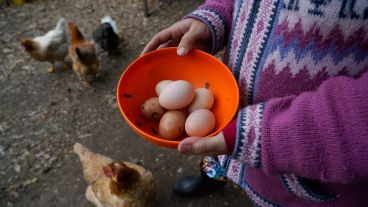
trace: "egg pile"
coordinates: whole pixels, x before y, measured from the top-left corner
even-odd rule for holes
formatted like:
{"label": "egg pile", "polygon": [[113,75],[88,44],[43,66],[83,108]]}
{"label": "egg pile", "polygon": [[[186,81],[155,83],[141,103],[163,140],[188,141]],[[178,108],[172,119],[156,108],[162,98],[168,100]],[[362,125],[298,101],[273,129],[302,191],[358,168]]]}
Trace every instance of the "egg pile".
{"label": "egg pile", "polygon": [[[189,136],[196,136],[203,137],[209,135],[214,129],[216,120],[214,115],[210,110],[214,103],[214,98],[212,93],[207,87],[194,89],[194,88],[190,82],[183,80],[163,80],[156,84],[155,90],[158,97],[153,97],[146,100],[141,106],[141,115],[147,119],[155,121],[159,121],[159,134],[162,138],[170,140],[175,140],[182,136],[184,132]],[[189,115],[186,116],[187,111]]]}

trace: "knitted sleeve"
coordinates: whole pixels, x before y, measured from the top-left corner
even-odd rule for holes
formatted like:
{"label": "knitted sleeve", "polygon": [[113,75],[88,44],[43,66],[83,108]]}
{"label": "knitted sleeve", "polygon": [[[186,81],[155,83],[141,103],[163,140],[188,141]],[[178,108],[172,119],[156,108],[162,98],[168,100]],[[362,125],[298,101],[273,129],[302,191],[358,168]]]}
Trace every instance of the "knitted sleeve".
{"label": "knitted sleeve", "polygon": [[207,1],[196,10],[185,17],[186,18],[193,18],[203,22],[207,25],[211,32],[212,38],[212,46],[211,53],[213,54],[219,51],[224,46],[227,41],[230,32],[230,28],[232,23],[232,16],[234,4],[234,0],[205,0]]}
{"label": "knitted sleeve", "polygon": [[368,179],[368,72],[365,72],[361,77],[356,79],[342,76],[331,78],[322,83],[316,91],[303,93],[297,96],[291,96],[282,98],[272,99],[266,102],[248,106],[239,111],[236,126],[232,126],[236,132],[235,148],[230,156],[250,166],[259,168],[269,175],[294,174],[305,178],[316,179],[328,182],[343,183]]}

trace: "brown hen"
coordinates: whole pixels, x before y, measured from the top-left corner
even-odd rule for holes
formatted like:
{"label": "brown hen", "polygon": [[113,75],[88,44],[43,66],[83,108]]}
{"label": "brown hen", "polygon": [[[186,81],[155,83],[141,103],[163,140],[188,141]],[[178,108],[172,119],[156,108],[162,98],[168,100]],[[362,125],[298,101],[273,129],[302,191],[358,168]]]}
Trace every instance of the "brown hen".
{"label": "brown hen", "polygon": [[99,61],[96,53],[95,44],[93,41],[86,40],[74,22],[69,22],[68,24],[70,35],[71,43],[69,47],[69,54],[72,60],[73,64],[73,70],[81,77],[83,81],[89,84],[91,81],[97,74],[99,66]]}
{"label": "brown hen", "polygon": [[153,200],[155,196],[155,189],[154,178],[151,172],[138,165],[127,162],[115,162],[110,158],[92,152],[82,145],[77,142],[74,146],[74,151],[78,154],[83,166],[83,171],[86,181],[90,184],[87,188],[85,197],[97,207],[144,207],[149,205]]}

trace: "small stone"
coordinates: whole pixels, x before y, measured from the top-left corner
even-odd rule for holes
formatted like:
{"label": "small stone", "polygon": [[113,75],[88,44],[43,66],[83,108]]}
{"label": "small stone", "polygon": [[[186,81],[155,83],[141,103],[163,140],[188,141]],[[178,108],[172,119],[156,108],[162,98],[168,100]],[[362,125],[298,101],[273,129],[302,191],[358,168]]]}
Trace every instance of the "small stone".
{"label": "small stone", "polygon": [[144,161],[145,160],[141,159],[137,161],[136,164],[140,165],[144,165]]}
{"label": "small stone", "polygon": [[26,13],[20,12],[16,14],[18,15],[17,16],[21,18],[25,18],[26,15],[24,14]]}
{"label": "small stone", "polygon": [[178,168],[176,172],[179,174],[181,174],[183,172],[182,168],[179,168],[179,170]]}
{"label": "small stone", "polygon": [[0,157],[1,157],[5,155],[4,147],[0,145]]}
{"label": "small stone", "polygon": [[62,166],[62,162],[58,162],[54,167],[54,168],[58,168]]}
{"label": "small stone", "polygon": [[39,140],[33,141],[35,140],[31,140],[30,147],[32,148],[38,145],[41,141]]}
{"label": "small stone", "polygon": [[36,169],[40,169],[41,167],[42,166],[38,163],[34,165],[33,168]]}
{"label": "small stone", "polygon": [[3,50],[3,54],[4,52],[6,54],[12,52],[13,50],[7,48],[3,48],[2,52]]}
{"label": "small stone", "polygon": [[34,179],[29,179],[22,183],[23,188],[24,187],[29,185],[37,181],[39,179],[35,178],[32,178]]}
{"label": "small stone", "polygon": [[54,162],[58,159],[55,157],[51,157],[48,162],[49,165],[50,163],[50,165],[54,163],[56,163]]}
{"label": "small stone", "polygon": [[42,151],[37,154],[36,155],[37,158],[40,158],[44,156],[45,153],[46,152]]}
{"label": "small stone", "polygon": [[21,166],[19,164],[15,164],[14,169],[17,173],[20,173],[21,171]]}
{"label": "small stone", "polygon": [[13,191],[9,192],[10,196],[14,198],[18,198],[19,196],[19,195],[16,191]]}
{"label": "small stone", "polygon": [[45,154],[44,157],[44,158],[48,160],[48,158],[49,160],[51,156],[49,154]]}
{"label": "small stone", "polygon": [[46,166],[42,171],[42,173],[48,173],[52,168],[52,166]]}
{"label": "small stone", "polygon": [[26,157],[30,155],[30,154],[29,150],[25,149],[23,151],[23,156]]}
{"label": "small stone", "polygon": [[21,69],[26,70],[31,70],[32,67],[29,65],[23,65],[21,68]]}
{"label": "small stone", "polygon": [[51,101],[49,105],[51,106],[53,106],[57,105],[57,102],[53,101],[52,102]]}
{"label": "small stone", "polygon": [[0,133],[2,134],[8,130],[10,128],[6,122],[2,122],[1,124],[0,122]]}

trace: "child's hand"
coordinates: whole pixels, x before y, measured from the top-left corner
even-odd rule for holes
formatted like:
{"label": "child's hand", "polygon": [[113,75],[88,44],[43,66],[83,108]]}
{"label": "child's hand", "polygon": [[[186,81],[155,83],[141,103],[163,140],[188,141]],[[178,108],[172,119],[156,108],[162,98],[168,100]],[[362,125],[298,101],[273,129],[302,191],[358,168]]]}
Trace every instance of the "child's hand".
{"label": "child's hand", "polygon": [[168,28],[163,30],[155,35],[142,51],[141,55],[159,48],[178,46],[177,54],[181,56],[185,56],[190,50],[194,48],[206,51],[209,51],[211,48],[211,33],[208,27],[203,23],[197,20],[190,18],[177,22]]}
{"label": "child's hand", "polygon": [[189,137],[181,141],[178,146],[178,151],[184,154],[199,155],[221,155],[226,154],[226,143],[222,132],[217,135],[213,137],[207,138],[209,137]]}

